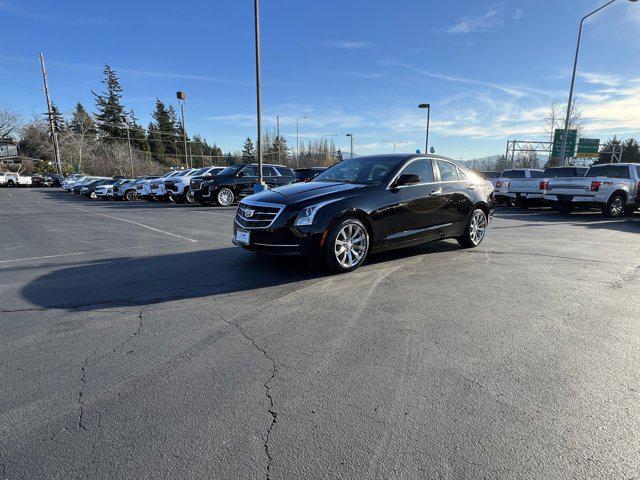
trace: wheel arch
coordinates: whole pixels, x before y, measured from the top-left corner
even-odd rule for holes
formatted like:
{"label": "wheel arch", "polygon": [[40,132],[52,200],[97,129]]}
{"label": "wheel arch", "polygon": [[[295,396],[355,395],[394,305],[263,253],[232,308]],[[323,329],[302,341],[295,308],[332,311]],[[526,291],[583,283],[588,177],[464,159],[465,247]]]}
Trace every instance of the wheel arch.
{"label": "wheel arch", "polygon": [[610,202],[613,197],[617,195],[618,195],[622,196],[625,203],[625,205],[628,201],[629,196],[629,192],[624,189],[620,188],[619,188],[613,192],[612,193],[609,197],[607,201],[608,202]]}
{"label": "wheel arch", "polygon": [[371,239],[371,245],[375,239],[373,224],[368,214],[364,211],[360,209],[351,208],[342,211],[337,215],[332,220],[327,227],[325,232],[329,232],[337,223],[347,218],[355,218],[361,221],[366,227]]}

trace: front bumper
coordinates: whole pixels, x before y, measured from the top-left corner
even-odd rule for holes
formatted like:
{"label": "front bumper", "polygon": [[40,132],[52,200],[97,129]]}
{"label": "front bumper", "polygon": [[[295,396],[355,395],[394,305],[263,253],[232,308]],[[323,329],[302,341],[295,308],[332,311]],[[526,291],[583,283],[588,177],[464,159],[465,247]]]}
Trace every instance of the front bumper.
{"label": "front bumper", "polygon": [[[301,227],[289,227],[285,226],[261,229],[245,229],[234,222],[233,236],[232,243],[246,250],[265,254],[283,256],[311,256],[319,254],[322,250],[323,246],[322,242],[327,226],[316,225]],[[240,243],[237,239],[237,234],[238,230],[249,231],[249,244]]]}

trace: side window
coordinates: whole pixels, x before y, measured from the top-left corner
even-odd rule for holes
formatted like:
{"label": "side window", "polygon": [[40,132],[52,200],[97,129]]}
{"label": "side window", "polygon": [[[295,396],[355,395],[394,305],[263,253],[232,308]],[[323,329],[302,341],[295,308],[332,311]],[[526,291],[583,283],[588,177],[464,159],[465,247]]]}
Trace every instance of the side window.
{"label": "side window", "polygon": [[538,171],[531,171],[530,174],[531,174],[531,178],[543,178],[544,176],[544,172]]}
{"label": "side window", "polygon": [[268,166],[263,166],[263,175],[266,176],[276,176],[278,175],[274,167]]}
{"label": "side window", "polygon": [[247,166],[242,169],[239,174],[240,177],[257,177],[257,168],[253,166]]}
{"label": "side window", "polygon": [[433,166],[431,160],[425,159],[419,159],[412,162],[408,165],[402,170],[401,174],[406,174],[419,175],[421,183],[430,183],[434,182]]}
{"label": "side window", "polygon": [[457,168],[458,175],[460,180],[465,180],[469,179],[469,177],[461,168],[457,167],[456,170]]}
{"label": "side window", "polygon": [[459,180],[456,166],[448,162],[444,161],[437,160],[437,164],[440,172],[440,177],[442,182],[451,181],[455,181]]}

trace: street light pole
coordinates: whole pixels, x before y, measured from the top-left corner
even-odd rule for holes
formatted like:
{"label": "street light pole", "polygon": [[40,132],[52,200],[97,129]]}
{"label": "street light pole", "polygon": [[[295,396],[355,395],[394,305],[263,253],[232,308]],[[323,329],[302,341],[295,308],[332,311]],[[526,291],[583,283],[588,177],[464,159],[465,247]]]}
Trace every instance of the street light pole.
{"label": "street light pole", "polygon": [[[610,0],[610,1],[583,17],[580,23],[579,32],[574,60],[572,77],[566,115],[564,131],[562,142],[561,155],[561,160],[563,166],[566,162],[566,150],[568,133],[572,107],[574,90],[579,56],[584,23],[587,19],[615,2],[617,0]],[[636,2],[639,0],[628,0],[631,2]]]}
{"label": "street light pole", "polygon": [[256,93],[257,115],[257,146],[259,174],[258,177],[258,185],[257,190],[259,191],[264,189],[263,173],[263,153],[262,136],[261,113],[261,90],[260,67],[260,40],[259,17],[259,0],[254,0],[254,12],[255,34],[255,53],[256,75]]}
{"label": "street light pole", "polygon": [[425,150],[425,154],[429,153],[428,149],[429,145],[429,140],[430,118],[430,109],[431,105],[429,104],[420,104],[419,107],[421,109],[427,109],[427,116],[426,133]]}
{"label": "street light pole", "polygon": [[184,106],[186,99],[186,93],[182,91],[178,91],[176,95],[179,101],[181,109],[182,124],[185,159],[186,168],[189,168],[189,161],[187,151],[187,139],[186,132],[185,115]]}
{"label": "street light pole", "polygon": [[382,142],[389,143],[393,144],[393,152],[395,155],[397,145],[406,144],[409,142],[405,141],[393,141],[381,140]]}
{"label": "street light pole", "polygon": [[347,137],[350,137],[350,158],[353,158],[354,154],[354,135],[351,133],[346,134]]}

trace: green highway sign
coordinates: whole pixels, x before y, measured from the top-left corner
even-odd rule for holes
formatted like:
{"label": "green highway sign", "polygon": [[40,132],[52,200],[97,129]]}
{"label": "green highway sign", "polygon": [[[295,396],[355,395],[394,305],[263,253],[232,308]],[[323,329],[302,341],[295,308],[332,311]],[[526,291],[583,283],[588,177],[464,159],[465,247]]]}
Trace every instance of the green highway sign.
{"label": "green highway sign", "polygon": [[581,158],[593,158],[598,157],[598,155],[600,144],[600,139],[594,139],[580,138],[578,144],[578,148],[577,152],[576,157]]}
{"label": "green highway sign", "polygon": [[[566,149],[565,154],[565,158],[570,158],[574,157],[574,153],[576,148],[577,136],[577,130],[568,130]],[[552,157],[557,158],[561,157],[561,153],[564,133],[564,129],[556,129],[554,135],[553,147],[552,152]]]}

